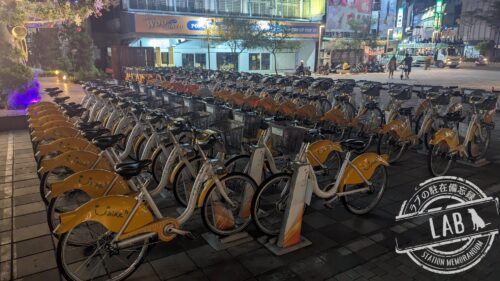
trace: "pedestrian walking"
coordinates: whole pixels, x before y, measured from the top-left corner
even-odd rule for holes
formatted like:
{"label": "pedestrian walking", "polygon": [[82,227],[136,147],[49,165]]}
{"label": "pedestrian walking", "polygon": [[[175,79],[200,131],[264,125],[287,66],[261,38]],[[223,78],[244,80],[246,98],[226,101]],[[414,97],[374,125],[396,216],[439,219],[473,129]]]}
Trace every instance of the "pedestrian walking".
{"label": "pedestrian walking", "polygon": [[[406,54],[406,55],[402,62],[400,63],[404,66],[405,78],[408,79],[410,78],[411,68],[413,60],[411,56],[408,54]],[[402,77],[401,78],[402,80]]]}
{"label": "pedestrian walking", "polygon": [[397,66],[397,60],[395,56],[396,55],[393,55],[390,60],[388,64],[389,78],[391,78],[392,79],[394,75],[394,71],[396,70]]}

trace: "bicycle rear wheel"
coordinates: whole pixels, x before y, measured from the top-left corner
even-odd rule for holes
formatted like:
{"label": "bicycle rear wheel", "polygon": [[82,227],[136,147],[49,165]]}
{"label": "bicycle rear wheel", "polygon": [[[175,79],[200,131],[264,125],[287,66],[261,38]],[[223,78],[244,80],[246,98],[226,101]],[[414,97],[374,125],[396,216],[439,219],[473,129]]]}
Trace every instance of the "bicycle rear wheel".
{"label": "bicycle rear wheel", "polygon": [[258,228],[265,234],[275,236],[279,234],[281,227],[291,185],[292,181],[292,175],[288,173],[280,173],[272,176],[262,183],[252,201],[252,217]]}
{"label": "bicycle rear wheel", "polygon": [[377,153],[381,155],[386,153],[389,157],[388,162],[393,163],[399,160],[403,154],[406,148],[406,145],[400,143],[398,136],[394,133],[389,132],[379,137],[377,149]]}
{"label": "bicycle rear wheel", "polygon": [[[178,171],[174,178],[173,187],[173,193],[175,198],[178,203],[185,207],[186,207],[193,187],[196,175],[192,175],[187,165],[184,162],[181,167]],[[195,158],[189,162],[192,166],[196,174],[199,170],[203,164],[203,158]]]}
{"label": "bicycle rear wheel", "polygon": [[375,170],[372,176],[369,180],[371,184],[369,187],[366,183],[364,183],[357,185],[351,185],[345,186],[344,190],[345,192],[352,191],[362,188],[368,187],[368,191],[364,192],[353,193],[349,195],[342,196],[341,200],[346,209],[350,212],[354,214],[361,215],[366,214],[373,210],[380,201],[387,185],[387,170],[385,165],[379,165]]}
{"label": "bicycle rear wheel", "polygon": [[443,176],[447,173],[451,166],[453,160],[450,155],[450,148],[446,142],[441,142],[437,144],[432,146],[431,147],[428,153],[428,168],[432,175],[437,177],[438,176]]}

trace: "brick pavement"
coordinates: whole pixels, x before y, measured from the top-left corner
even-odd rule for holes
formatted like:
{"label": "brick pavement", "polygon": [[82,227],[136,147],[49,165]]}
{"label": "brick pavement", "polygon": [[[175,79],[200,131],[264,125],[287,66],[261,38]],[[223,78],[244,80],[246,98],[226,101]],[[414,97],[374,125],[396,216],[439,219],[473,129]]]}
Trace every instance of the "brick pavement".
{"label": "brick pavement", "polygon": [[[333,209],[326,209],[320,200],[313,200],[313,204],[307,208],[304,218],[303,235],[312,241],[313,245],[280,257],[275,256],[257,242],[253,241],[217,253],[201,238],[194,240],[179,238],[169,243],[157,243],[150,251],[145,262],[129,280],[340,280],[498,280],[500,268],[495,266],[500,259],[500,245],[497,241],[483,261],[470,271],[451,277],[434,274],[421,269],[406,256],[395,254],[395,234],[413,225],[395,226],[394,219],[403,201],[410,197],[415,186],[429,177],[424,156],[409,151],[400,164],[392,165],[389,170],[389,185],[384,197],[374,212],[364,216],[356,216],[347,212],[341,204],[335,204]],[[28,133],[24,131],[0,132],[0,280],[62,280],[57,271],[54,253],[55,240],[50,236],[45,217],[45,207],[40,199],[38,191],[39,181],[35,172],[35,164]],[[500,128],[493,131],[491,148],[489,152],[490,165],[479,169],[456,164],[450,174],[465,177],[480,186],[488,195],[500,196],[500,181],[497,174],[500,167]],[[169,195],[158,200],[162,213],[174,215],[176,207],[173,198]],[[206,232],[198,211],[185,227],[197,234]],[[256,238],[260,235],[253,225],[248,231]]]}

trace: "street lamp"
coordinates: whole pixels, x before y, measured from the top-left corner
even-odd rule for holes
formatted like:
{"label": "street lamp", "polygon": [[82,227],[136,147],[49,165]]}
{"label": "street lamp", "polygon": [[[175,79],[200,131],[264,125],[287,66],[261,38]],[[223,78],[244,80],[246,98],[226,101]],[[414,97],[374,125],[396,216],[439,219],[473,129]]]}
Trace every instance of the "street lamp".
{"label": "street lamp", "polygon": [[317,68],[316,66],[317,72],[318,73],[319,73],[320,63],[320,55],[322,39],[322,30],[324,27],[324,25],[320,25],[319,27],[318,42],[317,62]]}

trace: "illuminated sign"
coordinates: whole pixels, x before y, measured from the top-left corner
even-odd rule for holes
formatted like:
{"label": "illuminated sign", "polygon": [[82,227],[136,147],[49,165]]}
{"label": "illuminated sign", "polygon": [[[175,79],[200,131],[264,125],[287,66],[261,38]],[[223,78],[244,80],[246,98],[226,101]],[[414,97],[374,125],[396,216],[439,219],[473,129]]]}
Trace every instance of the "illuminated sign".
{"label": "illuminated sign", "polygon": [[437,0],[435,8],[434,19],[434,29],[436,30],[440,30],[442,26],[443,8],[443,0]]}
{"label": "illuminated sign", "polygon": [[404,9],[403,7],[399,8],[398,11],[396,25],[397,28],[401,28],[403,27],[403,23]]}

